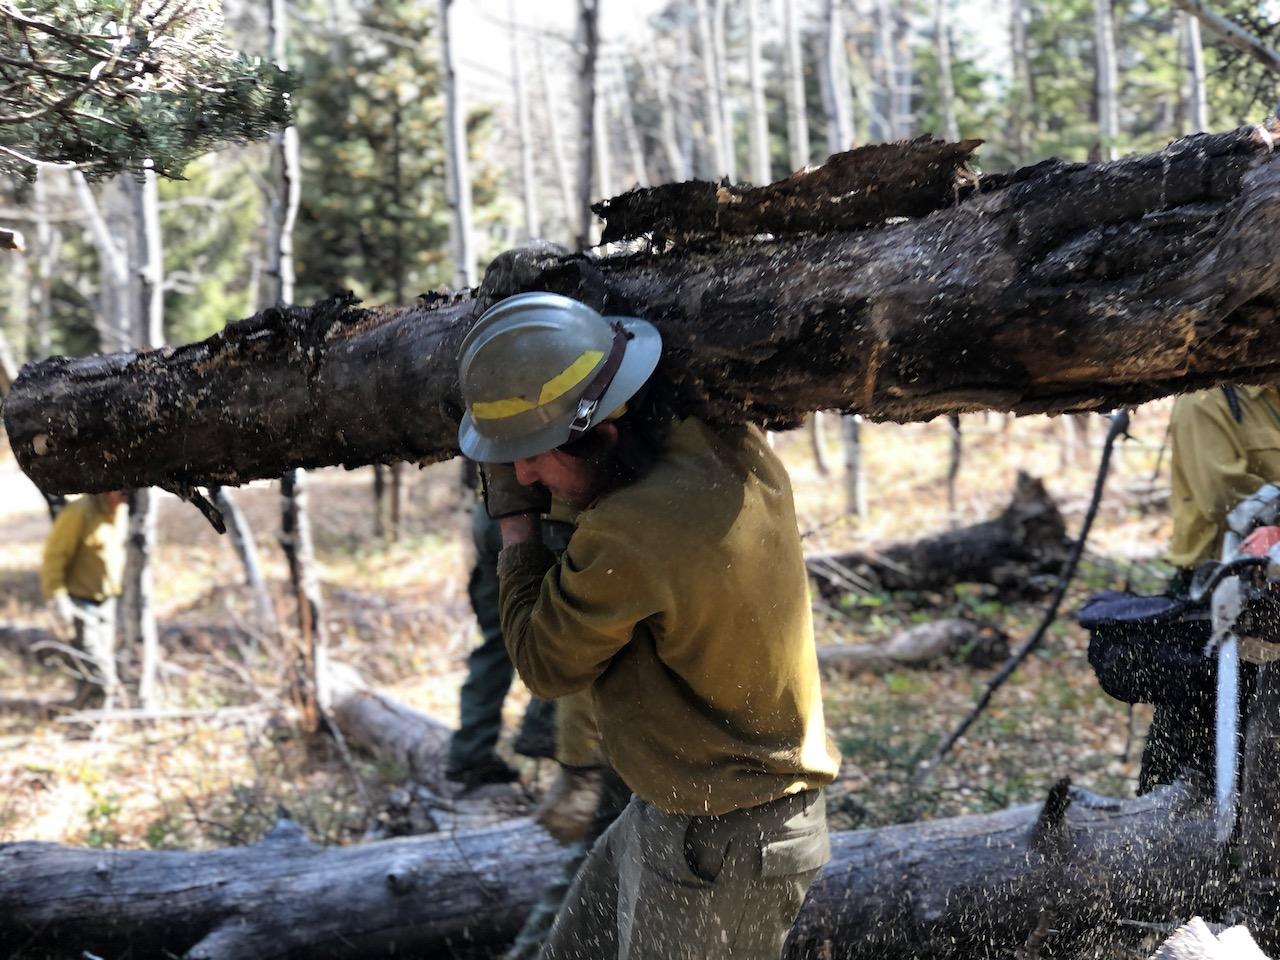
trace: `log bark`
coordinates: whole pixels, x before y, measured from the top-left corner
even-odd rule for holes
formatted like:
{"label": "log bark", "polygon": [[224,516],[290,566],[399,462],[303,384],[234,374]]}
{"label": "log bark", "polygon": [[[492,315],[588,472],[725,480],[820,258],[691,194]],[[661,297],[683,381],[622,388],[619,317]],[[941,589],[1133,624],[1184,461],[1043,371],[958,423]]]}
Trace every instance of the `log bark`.
{"label": "log bark", "polygon": [[[131,948],[135,954],[201,958],[363,957],[390,953],[447,957],[455,951],[497,948],[512,936],[537,894],[558,872],[566,852],[530,821],[520,819],[498,827],[324,849],[314,846],[286,819],[258,845],[205,852],[94,850],[31,842],[0,844],[0,947],[60,945],[100,955]],[[1025,942],[1047,912],[1062,943],[1108,918],[1163,919],[1172,913],[1214,910],[1221,897],[1221,871],[1210,814],[1179,786],[1135,800],[1075,803],[1064,781],[1045,804],[1030,804],[987,815],[833,834],[833,859],[811,891],[786,950],[789,960],[823,957],[866,960],[908,956],[955,957],[1006,953]]]}
{"label": "log bark", "polygon": [[819,666],[825,672],[852,675],[866,672],[883,673],[902,667],[928,667],[956,661],[975,667],[987,667],[1007,659],[1009,652],[1007,636],[973,621],[963,618],[945,618],[916,625],[901,632],[883,644],[834,644],[819,646],[817,651]]}
{"label": "log bark", "polygon": [[843,552],[808,556],[806,563],[821,592],[830,600],[846,593],[885,590],[937,590],[962,582],[990,583],[1003,588],[1025,589],[1029,576],[1058,573],[1069,552],[1064,521],[1056,505],[1039,480],[1019,472],[1011,501],[1000,514],[989,520],[910,542],[894,544],[873,552]]}
{"label": "log bark", "polygon": [[1280,375],[1280,229],[1280,164],[1268,145],[1280,129],[1277,119],[1268,127],[1183,138],[1160,152],[1101,165],[1048,162],[1015,173],[981,178],[960,201],[909,220],[862,231],[810,232],[744,241],[707,238],[668,250],[597,258],[530,253],[493,265],[475,300],[468,294],[425,299],[414,306],[361,309],[339,298],[307,308],[271,308],[200,343],[158,352],[44,361],[26,366],[5,405],[5,423],[19,463],[46,493],[154,484],[189,493],[189,485],[280,476],[287,467],[445,459],[456,453],[457,347],[477,311],[498,296],[538,287],[575,295],[608,310],[643,315],[660,327],[667,347],[664,368],[686,409],[717,419],[792,424],[816,408],[861,413],[874,419],[915,420],[985,408],[1031,413],[1101,409],[1218,383],[1271,381]]}

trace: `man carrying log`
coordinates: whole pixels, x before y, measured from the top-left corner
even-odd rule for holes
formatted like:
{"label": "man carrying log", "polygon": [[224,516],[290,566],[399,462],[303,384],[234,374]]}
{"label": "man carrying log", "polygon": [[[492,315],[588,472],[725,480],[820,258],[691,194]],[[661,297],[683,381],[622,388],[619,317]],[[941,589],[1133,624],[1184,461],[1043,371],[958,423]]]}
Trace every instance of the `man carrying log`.
{"label": "man carrying log", "polygon": [[[675,417],[656,370],[662,346],[657,330],[638,318],[604,318],[582,303],[554,294],[530,293],[502,300],[483,315],[461,344],[460,381],[466,409],[458,434],[462,452],[487,466],[489,511],[500,518],[504,544],[499,560],[504,637],[517,670],[535,695],[553,698],[590,688],[607,757],[634,794],[629,806],[590,850],[552,930],[544,957],[776,958],[808,888],[830,854],[821,789],[838,771],[838,755],[826,736],[802,553],[787,474],[758,429]],[[538,518],[550,494],[582,510],[560,561],[542,543]]]}

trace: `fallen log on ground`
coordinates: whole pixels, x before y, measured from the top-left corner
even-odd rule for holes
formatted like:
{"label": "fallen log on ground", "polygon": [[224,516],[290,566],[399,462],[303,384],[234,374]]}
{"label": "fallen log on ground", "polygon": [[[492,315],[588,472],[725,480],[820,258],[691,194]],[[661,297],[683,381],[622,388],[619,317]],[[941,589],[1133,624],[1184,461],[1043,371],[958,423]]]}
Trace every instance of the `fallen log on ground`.
{"label": "fallen log on ground", "polygon": [[1070,551],[1063,518],[1040,480],[1019,471],[1011,500],[998,516],[986,521],[905,543],[892,544],[880,550],[861,552],[845,551],[807,556],[807,568],[825,598],[833,602],[845,594],[895,590],[940,590],[962,582],[990,583],[1005,589],[1026,590],[1033,576],[1059,573]]}
{"label": "fallen log on ground", "polygon": [[[661,328],[667,348],[664,368],[685,408],[718,419],[792,425],[810,411],[832,409],[903,421],[989,408],[1030,413],[1109,408],[1221,382],[1274,381],[1280,374],[1280,228],[1280,164],[1271,148],[1280,120],[1265,129],[1252,127],[1179,139],[1160,152],[1101,164],[1048,163],[980,179],[957,166],[958,189],[938,198],[936,210],[860,231],[819,231],[811,216],[803,233],[744,239],[701,238],[664,249],[604,257],[531,254],[490,268],[478,293],[429,298],[412,306],[362,309],[340,298],[310,307],[267,310],[197,344],[145,353],[42,361],[25,367],[5,404],[4,419],[18,462],[46,493],[153,484],[191,495],[191,486],[280,476],[288,468],[453,457],[460,404],[456,380],[457,347],[477,311],[498,296],[537,288],[572,294],[611,312],[643,315]],[[842,172],[856,185],[857,162],[841,161]],[[789,201],[799,203],[801,181],[791,178]],[[835,192],[823,181],[819,201]]]}
{"label": "fallen log on ground", "polygon": [[[500,947],[514,932],[539,891],[558,871],[565,852],[531,821],[520,820],[485,829],[332,848],[313,847],[287,820],[257,845],[206,852],[92,850],[29,842],[0,844],[0,947],[58,945],[105,956],[114,949],[203,960],[229,958],[362,957],[389,953],[446,957],[456,948]],[[1135,800],[1073,803],[1065,782],[1055,787],[1046,803],[1023,805],[992,814],[833,834],[833,859],[810,893],[786,952],[789,960],[884,960],[889,957],[998,955],[1021,946],[1047,921],[1053,942],[1071,943],[1081,930],[1117,917],[1141,921],[1216,909],[1224,890],[1210,812],[1179,785]]]}
{"label": "fallen log on ground", "polygon": [[1002,633],[967,618],[951,617],[919,624],[902,631],[885,643],[871,644],[830,644],[817,647],[818,664],[824,672],[851,675],[867,672],[882,673],[903,667],[921,668],[956,662],[980,669],[1005,660],[1009,655],[1008,638]]}

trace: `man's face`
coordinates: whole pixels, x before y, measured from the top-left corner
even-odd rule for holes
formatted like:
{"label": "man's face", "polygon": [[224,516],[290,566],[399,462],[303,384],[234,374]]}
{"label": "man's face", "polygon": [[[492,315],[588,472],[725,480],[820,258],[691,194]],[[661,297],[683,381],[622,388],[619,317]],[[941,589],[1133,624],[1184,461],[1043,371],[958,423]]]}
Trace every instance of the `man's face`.
{"label": "man's face", "polygon": [[127,498],[127,493],[123,490],[117,490],[113,491],[108,491],[102,494],[102,499],[108,509],[113,511],[126,502]]}
{"label": "man's face", "polygon": [[517,480],[527,486],[539,483],[546,487],[554,498],[581,510],[587,507],[596,499],[599,487],[596,468],[590,461],[573,456],[557,449],[514,461]]}

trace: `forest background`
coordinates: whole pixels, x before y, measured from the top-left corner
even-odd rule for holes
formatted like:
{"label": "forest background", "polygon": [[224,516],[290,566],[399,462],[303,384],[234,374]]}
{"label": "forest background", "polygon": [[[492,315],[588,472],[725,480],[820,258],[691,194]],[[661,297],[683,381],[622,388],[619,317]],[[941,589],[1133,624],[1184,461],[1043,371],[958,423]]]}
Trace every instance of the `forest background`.
{"label": "forest background", "polygon": [[[1168,4],[1103,0],[683,0],[602,6],[592,112],[583,114],[578,4],[454,0],[446,51],[437,4],[416,0],[303,0],[286,8],[302,191],[294,231],[298,303],[349,290],[368,302],[404,302],[433,289],[467,284],[493,255],[534,236],[574,244],[583,229],[582,199],[694,176],[766,182],[849,146],[926,134],[981,138],[980,168],[999,171],[1056,156],[1078,161],[1153,149],[1184,133],[1254,122],[1274,107],[1275,75]],[[115,721],[108,736],[80,740],[57,718],[19,706],[55,699],[70,683],[15,642],[0,642],[0,693],[14,708],[0,714],[0,839],[45,839],[105,846],[202,847],[248,842],[263,835],[283,802],[316,839],[345,843],[380,831],[404,772],[309,736],[283,693],[294,607],[286,561],[274,544],[280,527],[279,484],[260,483],[235,493],[257,537],[276,627],[262,630],[233,551],[188,505],[160,496],[150,564],[161,658],[147,722]],[[22,230],[26,249],[0,258],[0,347],[19,361],[199,339],[273,301],[269,249],[279,197],[274,144],[248,142],[194,158],[175,180],[123,174],[99,179],[8,158],[0,188],[0,224]],[[832,802],[836,826],[852,828],[992,808],[1035,797],[1064,772],[1103,794],[1129,794],[1145,720],[1100,694],[1084,660],[1084,638],[1067,617],[928,788],[912,787],[909,775],[981,688],[984,671],[956,663],[934,671],[889,670],[828,679],[827,716],[846,759]],[[409,703],[451,723],[473,625],[466,599],[468,490],[454,464],[417,469],[324,471],[311,476],[311,523],[331,654]],[[960,418],[961,467],[948,490],[956,433],[953,424],[865,425],[836,419],[776,438],[795,480],[801,527],[810,551],[881,545],[985,518],[1003,507],[1019,468],[1045,478],[1073,533],[1082,515],[1102,433],[1084,420],[973,415]],[[1104,585],[1160,589],[1167,529],[1166,400],[1143,407],[1117,461],[1073,601]],[[821,643],[880,641],[915,623],[957,613],[1018,639],[1038,615],[1037,597],[966,584],[930,593],[857,592],[816,605]],[[48,627],[35,576],[49,519],[43,501],[3,449],[0,462],[0,641]],[[268,4],[228,0],[224,7],[228,46],[270,59]],[[1280,15],[1274,3],[1226,0],[1214,8],[1271,45]],[[445,60],[457,70],[451,91],[465,116],[465,156],[449,155]],[[158,322],[139,332],[139,285],[159,287]],[[460,173],[470,194],[470,217],[449,180]],[[135,680],[143,657],[135,642],[123,649]],[[532,794],[549,771],[525,765]]]}

